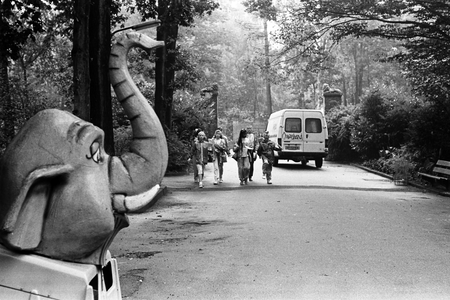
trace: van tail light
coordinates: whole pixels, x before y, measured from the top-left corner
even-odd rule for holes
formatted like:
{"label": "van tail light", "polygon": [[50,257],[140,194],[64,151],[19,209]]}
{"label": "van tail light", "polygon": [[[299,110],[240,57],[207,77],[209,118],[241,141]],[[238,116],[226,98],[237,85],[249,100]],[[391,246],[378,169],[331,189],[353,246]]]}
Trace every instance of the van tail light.
{"label": "van tail light", "polygon": [[325,139],[325,148],[328,148],[328,139]]}
{"label": "van tail light", "polygon": [[278,145],[282,146],[282,139],[280,138],[278,138],[278,142],[277,140]]}

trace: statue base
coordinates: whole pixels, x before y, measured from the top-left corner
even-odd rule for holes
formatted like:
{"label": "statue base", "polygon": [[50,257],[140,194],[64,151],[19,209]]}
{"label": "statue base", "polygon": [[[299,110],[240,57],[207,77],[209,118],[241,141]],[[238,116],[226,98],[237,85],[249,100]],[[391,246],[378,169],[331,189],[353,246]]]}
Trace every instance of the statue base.
{"label": "statue base", "polygon": [[0,245],[0,264],[1,268],[0,277],[0,299],[19,299],[34,300],[55,299],[98,300],[111,299],[118,300],[122,299],[119,279],[117,261],[112,258],[108,250],[106,254],[104,267],[93,265],[68,262],[56,260],[33,254],[19,254],[11,251]]}

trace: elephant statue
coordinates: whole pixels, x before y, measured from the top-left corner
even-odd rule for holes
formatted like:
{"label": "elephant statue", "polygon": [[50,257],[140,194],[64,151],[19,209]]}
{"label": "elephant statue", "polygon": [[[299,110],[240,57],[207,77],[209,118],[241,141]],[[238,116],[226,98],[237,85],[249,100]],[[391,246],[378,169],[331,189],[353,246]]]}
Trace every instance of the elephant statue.
{"label": "elephant statue", "polygon": [[110,78],[116,94],[131,123],[133,136],[129,152],[118,157],[109,155],[104,152],[104,132],[99,128],[65,111],[53,109],[43,110],[31,118],[21,129],[8,146],[0,162],[0,243],[10,250],[21,253],[31,253],[65,261],[89,264],[103,265],[105,254],[115,235],[122,228],[128,226],[128,220],[125,213],[139,210],[150,202],[157,192],[166,170],[168,157],[167,143],[163,129],[155,112],[133,82],[127,68],[127,55],[130,48],[139,47],[148,50],[163,46],[163,42],[156,41],[145,35],[133,31],[119,37],[111,49],[110,64]]}

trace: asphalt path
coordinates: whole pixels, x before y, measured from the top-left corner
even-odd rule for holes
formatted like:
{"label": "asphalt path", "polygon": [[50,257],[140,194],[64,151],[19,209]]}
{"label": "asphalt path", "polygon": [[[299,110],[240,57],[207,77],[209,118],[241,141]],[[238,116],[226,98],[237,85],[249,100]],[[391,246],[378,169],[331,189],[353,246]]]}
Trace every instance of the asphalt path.
{"label": "asphalt path", "polygon": [[123,298],[132,300],[155,299],[421,299],[450,299],[450,199],[415,188],[395,185],[391,180],[352,166],[325,162],[321,169],[294,163],[283,164],[274,169],[273,185],[268,185],[261,177],[261,164],[257,160],[254,181],[245,186],[240,186],[234,161],[226,163],[224,182],[217,186],[213,185],[212,166],[207,167],[205,186],[202,190],[193,182],[192,175],[164,177],[163,183],[167,188],[167,194],[146,212],[129,216],[131,225],[119,233],[110,249],[112,254],[118,260]]}

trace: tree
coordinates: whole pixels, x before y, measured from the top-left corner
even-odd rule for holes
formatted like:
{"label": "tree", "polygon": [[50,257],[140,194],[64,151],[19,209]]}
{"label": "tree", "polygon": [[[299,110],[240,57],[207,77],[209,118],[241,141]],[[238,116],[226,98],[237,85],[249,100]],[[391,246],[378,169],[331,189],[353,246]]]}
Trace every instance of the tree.
{"label": "tree", "polygon": [[9,113],[12,107],[11,99],[9,90],[8,67],[8,63],[9,59],[17,59],[20,50],[29,38],[34,38],[34,34],[46,30],[41,18],[43,11],[47,10],[51,7],[45,1],[15,1],[5,0],[0,3],[0,11],[1,15],[0,24],[0,57],[0,101],[3,124],[1,124],[3,135],[7,141],[14,136],[15,130],[14,116]]}
{"label": "tree", "polygon": [[276,20],[276,9],[273,5],[272,0],[247,0],[242,3],[247,7],[246,11],[252,13],[256,13],[263,20],[264,36],[264,52],[265,56],[264,67],[264,73],[266,85],[266,97],[268,110],[267,112],[269,116],[272,112],[272,97],[271,92],[270,71],[271,65],[269,53],[270,53],[269,37],[268,30],[268,21]]}
{"label": "tree", "polygon": [[157,40],[165,41],[165,47],[156,50],[156,76],[155,99],[155,110],[163,126],[170,129],[172,126],[172,118],[174,87],[175,69],[177,53],[177,42],[179,31],[179,26],[191,26],[194,22],[194,17],[212,13],[220,5],[212,0],[187,0],[183,1],[175,0],[153,0],[149,1],[145,0],[136,0],[136,7],[130,7],[132,13],[136,8],[145,20],[153,18],[161,20],[161,24],[157,30]]}
{"label": "tree", "polygon": [[91,4],[89,0],[75,0],[74,5],[73,43],[72,57],[74,68],[73,80],[74,82],[74,108],[73,113],[86,121],[90,121],[90,73],[89,65],[90,57],[89,36],[89,20]]}
{"label": "tree", "polygon": [[380,1],[374,0],[364,1],[342,0],[325,1],[319,0],[299,0],[296,7],[291,10],[291,18],[308,22],[314,26],[315,30],[311,30],[296,41],[296,45],[305,44],[327,34],[331,35],[337,42],[347,36],[366,37],[380,37],[402,41],[404,51],[399,47],[397,54],[391,57],[404,63],[417,91],[431,98],[447,97],[450,83],[450,75],[447,71],[450,66],[448,55],[450,48],[450,18],[448,14],[450,4],[447,0],[426,1],[416,0],[406,1],[398,0]]}
{"label": "tree", "polygon": [[[111,41],[111,24],[124,20],[120,13],[120,1],[108,0],[76,0],[73,5],[74,9],[73,22],[73,44],[72,57],[74,65],[74,114],[102,128],[105,133],[105,151],[114,155],[113,124],[112,117],[111,90],[109,76],[109,57]],[[69,16],[71,11],[69,8],[68,12]]]}
{"label": "tree", "polygon": [[89,67],[90,89],[89,99],[90,105],[90,116],[89,120],[95,125],[103,129],[105,136],[104,144],[106,150],[110,155],[114,155],[113,125],[112,116],[111,89],[109,75],[109,59],[111,39],[111,1],[105,0],[93,0],[91,3],[91,8],[89,20]]}
{"label": "tree", "polygon": [[[0,27],[0,34],[2,41],[0,48],[0,65],[1,83],[0,95],[6,106],[4,112],[12,106],[10,97],[7,73],[8,59],[17,60],[19,51],[30,38],[34,40],[37,33],[45,32],[44,41],[51,41],[57,34],[71,36],[73,41],[72,57],[74,69],[73,79],[74,105],[74,114],[103,128],[105,132],[105,147],[107,151],[113,154],[114,150],[113,146],[110,89],[108,66],[110,42],[110,23],[111,14],[115,14],[112,19],[116,22],[121,19],[119,12],[121,0],[112,1],[102,0],[89,1],[83,0],[72,1],[64,0],[58,0],[38,1],[2,1],[1,6],[2,17]],[[14,121],[9,119],[5,113],[4,122],[5,135],[10,137],[14,136]]]}

